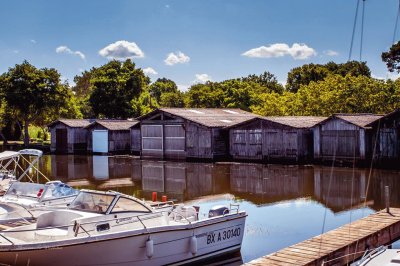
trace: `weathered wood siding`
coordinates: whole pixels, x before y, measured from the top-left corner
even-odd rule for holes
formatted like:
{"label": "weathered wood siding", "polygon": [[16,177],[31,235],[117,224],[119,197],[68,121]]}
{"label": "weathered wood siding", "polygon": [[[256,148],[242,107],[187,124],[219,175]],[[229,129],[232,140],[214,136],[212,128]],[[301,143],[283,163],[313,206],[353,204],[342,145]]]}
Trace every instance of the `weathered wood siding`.
{"label": "weathered wood siding", "polygon": [[204,158],[213,159],[212,142],[212,129],[204,127],[194,123],[188,122],[186,124],[186,134],[187,138],[186,141],[187,153],[187,157],[192,158]]}
{"label": "weathered wood siding", "polygon": [[131,152],[135,154],[139,154],[141,149],[141,132],[140,127],[133,127],[135,128],[131,128],[130,132],[131,140]]}
{"label": "weathered wood siding", "polygon": [[299,129],[267,121],[256,120],[249,123],[232,128],[231,127],[229,135],[230,141],[230,154],[234,159],[245,160],[292,160],[296,161],[310,159],[312,152],[312,131],[308,129]]}
{"label": "weathered wood siding", "polygon": [[[113,153],[128,152],[132,149],[130,147],[131,145],[131,137],[130,130],[108,130],[108,152]],[[88,136],[87,141],[88,145],[87,146],[88,151],[92,152],[93,150],[93,136],[92,138],[93,131],[98,130],[107,130],[106,128],[99,124],[97,124],[90,127]]]}
{"label": "weathered wood siding", "polygon": [[[376,123],[375,127],[378,131],[378,141],[376,150],[376,154],[375,158],[381,163],[393,166],[397,165],[400,158],[400,112],[399,110],[381,119],[380,123]],[[376,139],[376,135],[372,137]]]}
{"label": "weathered wood siding", "polygon": [[[69,127],[62,123],[58,123],[50,128],[50,136],[51,134],[50,141],[51,141],[50,148],[51,152],[70,153],[81,152],[85,152],[87,148],[87,139],[88,131],[83,128],[75,128]],[[67,145],[65,150],[57,150],[57,130],[67,130]]]}
{"label": "weathered wood siding", "polygon": [[210,159],[214,159],[227,156],[228,152],[228,131],[218,128],[211,128],[168,114],[161,113],[142,121],[141,122],[141,153],[142,157],[181,159],[186,159],[190,158],[195,159],[199,158]]}
{"label": "weathered wood siding", "polygon": [[327,121],[326,122],[316,126],[318,128],[314,128],[314,159],[346,159],[365,160],[370,155],[372,142],[370,132],[366,132],[364,128],[359,127],[343,120],[335,118]]}

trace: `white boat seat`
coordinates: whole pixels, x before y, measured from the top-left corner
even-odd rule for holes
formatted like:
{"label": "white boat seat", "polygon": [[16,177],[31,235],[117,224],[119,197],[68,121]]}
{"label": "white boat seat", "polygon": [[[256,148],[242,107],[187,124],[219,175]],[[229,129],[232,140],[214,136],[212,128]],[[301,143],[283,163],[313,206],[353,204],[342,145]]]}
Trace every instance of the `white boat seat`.
{"label": "white boat seat", "polygon": [[48,227],[66,226],[72,223],[72,220],[82,217],[82,215],[78,213],[69,211],[67,210],[59,210],[57,211],[53,211],[44,213],[38,216],[36,226],[37,229]]}
{"label": "white boat seat", "polygon": [[35,232],[35,239],[38,240],[53,240],[68,235],[68,230],[64,229],[55,228],[51,228],[49,229],[39,230]]}

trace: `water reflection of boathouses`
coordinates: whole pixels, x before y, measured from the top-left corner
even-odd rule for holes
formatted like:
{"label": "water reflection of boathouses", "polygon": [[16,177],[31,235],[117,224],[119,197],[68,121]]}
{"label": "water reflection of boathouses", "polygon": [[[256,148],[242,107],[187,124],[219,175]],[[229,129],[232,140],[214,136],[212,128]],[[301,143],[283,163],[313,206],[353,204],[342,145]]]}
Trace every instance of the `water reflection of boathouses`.
{"label": "water reflection of boathouses", "polygon": [[339,168],[331,169],[327,167],[314,167],[314,195],[316,199],[335,212],[347,210],[356,207],[365,202],[367,183],[367,171],[364,169],[357,169]]}
{"label": "water reflection of boathouses", "polygon": [[289,166],[260,165],[254,164],[232,164],[230,168],[230,183],[232,192],[257,204],[273,203],[274,202],[311,196],[313,192],[313,167]]}

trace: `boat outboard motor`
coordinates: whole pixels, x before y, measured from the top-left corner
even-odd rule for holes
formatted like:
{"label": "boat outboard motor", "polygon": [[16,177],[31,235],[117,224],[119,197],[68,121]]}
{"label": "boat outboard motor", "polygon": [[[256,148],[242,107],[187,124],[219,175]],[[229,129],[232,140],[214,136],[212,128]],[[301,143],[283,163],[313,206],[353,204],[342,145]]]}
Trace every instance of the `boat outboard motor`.
{"label": "boat outboard motor", "polygon": [[208,216],[209,218],[223,215],[228,214],[229,214],[229,210],[228,207],[220,205],[212,207],[209,211],[209,215]]}

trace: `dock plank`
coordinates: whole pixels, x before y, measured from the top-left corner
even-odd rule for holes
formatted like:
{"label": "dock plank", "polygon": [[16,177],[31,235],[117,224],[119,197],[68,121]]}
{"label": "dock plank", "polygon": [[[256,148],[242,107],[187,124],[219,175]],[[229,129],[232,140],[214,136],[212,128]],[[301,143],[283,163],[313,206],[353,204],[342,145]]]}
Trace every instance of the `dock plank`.
{"label": "dock plank", "polygon": [[[390,208],[390,214],[383,210],[370,215],[359,220],[353,221],[336,229],[311,238],[281,250],[247,263],[245,264],[250,266],[259,265],[272,265],[276,266],[293,265],[319,265],[324,261],[329,261],[326,265],[345,265],[350,259],[353,260],[362,256],[363,249],[367,246],[370,248],[390,244],[390,242],[400,238],[400,208]],[[329,260],[348,255],[348,258],[344,258],[334,261]],[[354,254],[355,250],[359,253]]]}

